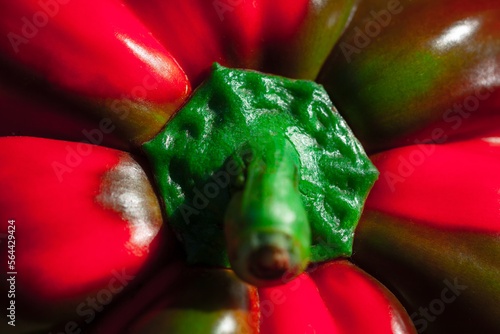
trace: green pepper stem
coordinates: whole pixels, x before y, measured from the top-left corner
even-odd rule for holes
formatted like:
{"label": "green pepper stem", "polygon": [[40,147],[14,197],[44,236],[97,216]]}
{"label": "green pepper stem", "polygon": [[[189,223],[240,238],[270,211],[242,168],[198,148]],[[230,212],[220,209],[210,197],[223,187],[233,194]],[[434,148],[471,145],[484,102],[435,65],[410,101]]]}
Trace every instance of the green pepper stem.
{"label": "green pepper stem", "polygon": [[255,152],[247,168],[247,177],[243,190],[234,195],[226,212],[225,223],[225,232],[228,248],[229,260],[233,269],[243,280],[258,286],[268,286],[283,283],[284,276],[288,279],[297,275],[304,270],[308,263],[311,240],[311,233],[305,209],[298,189],[299,171],[299,162],[297,153],[289,141],[283,137],[275,136],[270,136],[265,144],[255,147],[266,147],[263,151]]}

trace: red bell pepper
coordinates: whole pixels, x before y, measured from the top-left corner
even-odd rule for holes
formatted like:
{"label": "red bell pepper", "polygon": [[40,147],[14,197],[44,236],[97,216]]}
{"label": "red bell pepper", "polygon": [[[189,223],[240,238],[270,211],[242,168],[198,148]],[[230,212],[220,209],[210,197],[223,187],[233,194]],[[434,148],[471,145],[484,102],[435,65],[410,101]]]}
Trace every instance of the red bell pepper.
{"label": "red bell pepper", "polygon": [[500,105],[500,27],[499,22],[500,8],[496,0],[441,0],[437,1],[419,0],[362,0],[349,28],[339,40],[318,77],[318,81],[324,85],[336,106],[345,117],[368,152],[375,152],[398,146],[432,142],[437,143],[463,138],[496,128],[500,117],[498,112]]}
{"label": "red bell pepper", "polygon": [[[156,261],[164,261],[171,257],[174,244],[170,234],[161,231],[162,217],[158,201],[145,173],[137,162],[127,153],[93,145],[25,137],[1,137],[0,142],[3,162],[0,166],[0,219],[1,233],[6,237],[1,239],[2,271],[2,288],[4,292],[10,291],[9,272],[17,272],[15,283],[15,299],[18,319],[16,330],[22,330],[27,326],[51,325],[77,314],[85,321],[91,321],[98,311],[138,277],[146,274],[148,265]],[[22,319],[32,319],[28,324]]]}
{"label": "red bell pepper", "polygon": [[[190,85],[184,71],[197,86],[215,60],[226,66],[250,68],[297,78],[314,79],[347,20],[353,6],[353,0],[331,1],[246,1],[241,0],[208,2],[200,0],[178,2],[172,1],[151,1],[147,2],[108,0],[104,1],[60,0],[46,1],[25,0],[7,5],[0,15],[0,30],[7,38],[0,41],[4,67],[18,66],[31,81],[35,78],[43,83],[48,83],[66,98],[70,96],[74,109],[85,105],[85,112],[111,118],[119,132],[125,133],[126,142],[141,143],[152,138],[190,94]],[[91,16],[93,24],[87,21]]]}
{"label": "red bell pepper", "polygon": [[[190,94],[190,84],[182,69],[168,51],[151,34],[141,21],[118,0],[95,1],[43,1],[27,0],[5,5],[0,18],[0,30],[5,37],[0,43],[5,66],[22,66],[23,70],[31,74],[76,99],[76,103],[89,105],[89,110],[108,116],[127,133],[131,141],[143,141],[149,139],[158,132],[168,119]],[[88,24],[91,17],[92,24]]]}
{"label": "red bell pepper", "polygon": [[[172,280],[172,267],[167,268],[139,291],[128,298],[110,312],[104,320],[93,328],[96,334],[107,333],[156,333],[160,331],[176,333],[186,332],[195,333],[226,333],[224,332],[273,334],[332,333],[416,333],[403,308],[389,291],[366,273],[345,260],[340,260],[314,267],[294,280],[278,287],[258,289],[247,285],[238,280],[228,270],[182,268],[178,281]],[[189,329],[180,327],[189,323],[183,319],[192,319]],[[143,305],[150,305],[150,310],[143,315]]]}
{"label": "red bell pepper", "polygon": [[[370,153],[409,144],[371,157],[382,173],[368,202],[356,235],[354,261],[383,282],[402,301],[409,315],[381,284],[344,260],[318,266],[282,286],[257,290],[237,280],[227,270],[186,268],[167,231],[151,238],[161,222],[155,197],[144,170],[150,170],[147,162],[123,152],[85,144],[32,138],[3,138],[2,156],[11,159],[0,167],[1,234],[9,235],[9,220],[15,219],[19,242],[16,260],[19,267],[17,297],[24,310],[18,309],[16,332],[51,330],[111,333],[138,330],[152,324],[152,331],[178,325],[186,331],[207,331],[206,327],[184,327],[197,321],[220,324],[228,313],[228,323],[242,326],[242,331],[331,333],[413,333],[410,317],[419,331],[447,332],[469,330],[495,333],[500,327],[498,320],[498,187],[495,172],[500,80],[498,30],[499,7],[494,0],[446,0],[272,1],[226,0],[206,1],[137,1],[25,0],[4,4],[0,17],[0,67],[4,91],[38,92],[33,100],[19,103],[9,93],[1,95],[3,114],[20,109],[19,115],[2,116],[1,132],[79,140],[92,123],[100,139],[114,125],[110,139],[97,143],[121,148],[141,144],[155,136],[190,96],[190,89],[201,83],[214,60],[228,66],[249,68],[296,78],[314,79],[328,56],[317,81],[323,83],[336,104]],[[132,207],[157,217],[145,244],[134,253],[134,216],[129,216]],[[135,276],[126,289],[118,291],[104,308],[105,296],[117,267]],[[43,124],[42,114],[72,122],[77,110],[97,116],[67,127],[25,125],[28,114],[31,122]],[[103,303],[83,310],[94,310],[92,321],[73,312],[100,296]],[[197,277],[209,278],[212,292],[194,284]],[[10,288],[6,269],[0,278]],[[207,293],[210,304],[195,295]],[[381,32],[367,31],[376,22]],[[132,198],[128,195],[142,189],[149,189]],[[418,145],[424,141],[446,145]],[[113,141],[119,131],[123,141]],[[5,259],[9,248],[0,248]],[[268,314],[266,304],[275,308]],[[355,44],[364,36],[364,45]]]}
{"label": "red bell pepper", "polygon": [[349,17],[355,1],[351,0],[330,1],[326,0],[317,1],[303,0],[286,1],[282,0],[261,0],[257,1],[237,0],[218,0],[214,1],[190,0],[180,2],[172,1],[148,1],[126,0],[125,2],[148,26],[159,40],[179,62],[192,82],[197,85],[205,78],[212,63],[216,61],[225,66],[254,69],[293,78],[314,79]]}
{"label": "red bell pepper", "polygon": [[500,226],[498,218],[500,210],[500,176],[498,172],[500,161],[500,139],[498,131],[487,136],[443,145],[409,146],[384,152],[373,156],[374,163],[382,172],[380,181],[376,183],[368,199],[363,216],[356,232],[354,260],[394,290],[407,308],[418,330],[431,333],[472,332],[494,333],[500,327],[498,303],[499,290]]}
{"label": "red bell pepper", "polygon": [[[55,98],[45,89],[31,82],[23,82],[23,78],[15,78],[13,73],[3,72],[0,78],[0,104],[2,108],[2,121],[0,125],[0,136],[31,136],[79,142],[86,142],[98,145],[117,148],[124,150],[131,148],[118,134],[118,129],[114,125],[88,114],[76,112],[71,113],[67,110],[81,110],[66,99]],[[29,100],[25,96],[30,96]],[[43,126],[39,125],[43,121]]]}

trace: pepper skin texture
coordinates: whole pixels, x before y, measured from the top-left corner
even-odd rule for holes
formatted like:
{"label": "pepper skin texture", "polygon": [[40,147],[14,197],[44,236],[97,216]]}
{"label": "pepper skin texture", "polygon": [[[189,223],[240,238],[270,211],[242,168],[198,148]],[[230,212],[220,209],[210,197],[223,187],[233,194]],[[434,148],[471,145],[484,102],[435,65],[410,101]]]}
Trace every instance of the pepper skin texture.
{"label": "pepper skin texture", "polygon": [[349,18],[355,0],[321,0],[317,1],[303,0],[228,0],[207,1],[203,0],[169,1],[154,0],[145,2],[138,0],[126,0],[125,3],[131,7],[179,62],[195,86],[202,82],[209,73],[210,66],[215,62],[228,67],[253,69],[292,78],[313,80]]}
{"label": "pepper skin texture", "polygon": [[350,25],[332,51],[318,78],[318,82],[324,85],[335,105],[353,129],[369,154],[397,146],[431,142],[440,143],[449,140],[456,140],[496,128],[499,121],[500,92],[500,8],[496,0],[441,0],[437,1],[419,0],[398,0],[392,1],[377,0],[373,1],[361,1]]}
{"label": "pepper skin texture", "polygon": [[[70,333],[82,328],[82,333],[121,333],[148,328],[154,332],[176,325],[179,333],[205,332],[235,333],[237,328],[262,333],[439,333],[498,333],[499,276],[497,159],[499,94],[499,7],[498,0],[441,0],[273,1],[257,0],[173,1],[0,0],[0,136],[35,136],[1,138],[10,144],[1,148],[0,201],[0,253],[6,258],[5,224],[17,214],[19,273],[17,291],[16,328],[0,322],[1,333]],[[120,210],[100,205],[95,201],[103,180],[123,179],[104,177],[125,156],[136,161],[150,181],[152,167],[139,147],[159,133],[207,76],[214,61],[228,67],[246,68],[321,83],[381,173],[355,233],[353,257],[310,267],[294,281],[284,277],[283,286],[256,289],[238,280],[229,270],[186,266],[186,255],[169,233],[167,214],[162,213],[163,226],[149,246],[149,255],[138,257],[129,252],[130,226]],[[51,163],[67,159],[68,147],[76,151],[91,147],[93,152],[63,176],[68,183],[60,184]],[[118,266],[113,259],[136,276],[105,305],[109,282]],[[227,313],[232,327],[196,328],[196,320],[220,325]],[[193,282],[193,277],[210,278],[212,291],[203,291],[203,282]],[[75,313],[81,303],[95,318]],[[27,159],[28,164],[11,164],[9,156]],[[346,57],[346,43],[360,50]],[[205,299],[188,296],[193,290],[210,297]],[[45,279],[50,275],[63,284],[58,287]],[[8,304],[7,293],[0,293],[1,305]],[[6,285],[6,270],[2,269],[0,280]],[[55,189],[54,202],[45,194]],[[22,147],[23,157],[10,147]],[[152,183],[158,203],[162,199]],[[241,314],[251,315],[243,324]]]}
{"label": "pepper skin texture", "polygon": [[[378,174],[349,128],[333,107],[325,91],[313,82],[265,75],[251,71],[228,69],[215,64],[209,77],[161,133],[142,146],[151,163],[172,226],[185,245],[188,263],[228,267],[225,235],[232,267],[238,275],[246,277],[248,282],[258,284],[264,282],[248,272],[246,266],[258,265],[263,268],[263,259],[274,255],[256,254],[266,246],[274,247],[273,254],[283,259],[282,270],[300,273],[309,260],[316,262],[351,255],[353,232],[367,194]],[[277,238],[274,243],[262,239]],[[276,270],[277,279],[283,274]],[[250,260],[254,254],[259,259]]]}
{"label": "pepper skin texture", "polygon": [[[127,133],[129,140],[136,143],[149,139],[158,132],[168,119],[190,94],[190,84],[184,73],[170,53],[150,34],[148,29],[119,1],[114,0],[96,1],[85,1],[79,0],[52,2],[53,6],[47,6],[47,2],[30,0],[11,3],[3,6],[0,22],[0,32],[8,38],[2,38],[0,45],[5,66],[22,66],[24,71],[30,73],[59,90],[74,97],[79,104],[89,104],[89,110],[101,116],[109,117]],[[92,24],[88,24],[88,17],[92,17]]]}
{"label": "pepper skin texture", "polygon": [[[28,136],[89,143],[125,150],[130,149],[130,145],[118,135],[119,131],[115,125],[101,118],[95,117],[91,114],[83,112],[82,107],[75,106],[69,100],[55,94],[46,87],[32,81],[26,81],[24,77],[12,70],[3,70],[0,79],[0,104],[2,108],[2,122],[0,122],[0,136]],[[30,96],[29,100],[25,96]],[[72,109],[72,113],[67,111]]]}
{"label": "pepper skin texture", "polygon": [[[295,280],[275,288],[260,289],[261,304],[272,305],[274,312],[262,313],[262,333],[372,333],[416,333],[412,324],[407,321],[407,316],[389,291],[366,273],[345,260],[337,260],[315,267]],[[311,303],[318,303],[314,309],[310,307]],[[295,316],[291,319],[290,314],[298,314],[302,316]]]}
{"label": "pepper skin texture", "polygon": [[[99,307],[108,303],[138,276],[144,276],[150,263],[169,260],[173,243],[170,235],[160,231],[163,221],[158,200],[142,168],[128,153],[92,145],[27,137],[0,137],[0,144],[3,160],[0,170],[0,203],[1,233],[7,235],[9,228],[8,220],[15,220],[14,267],[19,274],[16,278],[16,296],[18,324],[15,329],[27,330],[22,319],[32,319],[31,330],[39,329],[70,317],[85,322],[96,315],[86,298],[97,298]],[[2,288],[7,292],[7,272],[12,272],[6,261],[2,263]],[[1,245],[1,257],[6,260],[10,254],[6,238]]]}
{"label": "pepper skin texture", "polygon": [[[500,208],[500,178],[498,172],[500,153],[498,131],[488,136],[442,145],[410,146],[387,151],[373,156],[374,164],[382,170],[381,181],[377,183],[369,197],[359,227],[356,232],[354,260],[395,291],[407,308],[418,330],[431,333],[472,332],[493,333],[500,327],[498,301],[500,293],[500,270],[498,262],[500,255],[500,226],[497,221]],[[422,157],[417,166],[412,164],[417,156]],[[423,306],[431,311],[427,317],[422,311]],[[470,318],[481,320],[471,322]]]}
{"label": "pepper skin texture", "polygon": [[[143,289],[132,295],[109,313],[96,328],[96,334],[113,333],[180,333],[187,332],[195,334],[210,333],[256,333],[255,326],[260,334],[346,333],[359,334],[368,333],[417,333],[401,305],[389,291],[369,275],[346,260],[337,260],[324,264],[317,264],[295,279],[277,287],[256,289],[236,279],[230,271],[222,269],[203,269],[181,266],[180,282],[171,278],[173,271],[171,267],[165,270],[146,284]],[[194,276],[205,277],[206,285],[195,284],[186,290],[186,285]],[[176,321],[170,321],[174,316],[176,320],[191,319],[188,328],[178,329]],[[142,309],[136,304],[149,304],[151,309],[138,317]],[[196,299],[195,304],[185,302],[192,298]],[[235,295],[234,291],[239,289],[246,291]],[[201,313],[205,314],[201,317],[194,317]],[[217,314],[223,314],[221,318],[216,318]],[[220,293],[229,289],[233,292]]]}
{"label": "pepper skin texture", "polygon": [[[151,139],[186,100],[191,90],[190,79],[196,86],[202,81],[215,61],[227,66],[249,68],[296,78],[314,79],[350,15],[354,0],[335,1],[331,0],[257,1],[233,0],[228,4],[220,0],[209,2],[203,0],[175,1],[130,1],[108,0],[103,1],[63,0],[47,1],[25,0],[10,4],[5,0],[5,9],[0,14],[0,33],[8,38],[0,40],[0,60],[4,68],[18,67],[16,72],[25,74],[25,80],[40,81],[42,86],[49,84],[59,95],[55,98],[63,99],[71,97],[73,109],[84,107],[85,113],[109,118],[118,126],[123,142],[137,145]],[[88,17],[93,17],[90,25]]]}

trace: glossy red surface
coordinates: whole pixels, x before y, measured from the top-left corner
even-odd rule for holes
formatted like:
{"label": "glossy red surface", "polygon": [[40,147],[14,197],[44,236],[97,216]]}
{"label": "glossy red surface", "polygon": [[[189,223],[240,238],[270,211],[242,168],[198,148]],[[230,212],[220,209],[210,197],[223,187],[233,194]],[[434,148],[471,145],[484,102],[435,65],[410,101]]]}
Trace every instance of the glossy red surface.
{"label": "glossy red surface", "polygon": [[[132,96],[136,87],[150,86],[155,88],[149,90],[145,101],[161,104],[179,105],[189,91],[189,84],[182,70],[166,49],[152,37],[149,30],[118,0],[90,1],[78,0],[51,2],[22,0],[24,1],[9,2],[9,6],[3,6],[0,16],[0,32],[5,36],[0,43],[0,48],[3,54],[31,69],[55,85],[86,96],[102,98],[121,98],[123,94],[131,95],[132,100],[141,101],[143,96]],[[40,5],[48,3],[53,5],[48,7]]]}
{"label": "glossy red surface", "polygon": [[413,326],[401,305],[389,291],[373,278],[346,260],[337,260],[319,266],[300,276],[296,279],[281,286],[270,288],[259,289],[261,317],[261,333],[266,334],[283,333],[302,334],[325,333],[358,334],[371,333],[375,334],[392,333],[415,333]]}
{"label": "glossy red surface", "polygon": [[368,199],[357,229],[354,244],[353,261],[380,281],[394,292],[412,318],[418,331],[432,334],[453,333],[496,333],[500,327],[499,291],[500,227],[499,223],[500,203],[500,178],[498,172],[500,161],[500,140],[497,130],[469,140],[438,145],[410,146],[386,151],[373,157],[373,161],[380,171],[381,175]]}
{"label": "glossy red surface", "polygon": [[340,260],[327,263],[318,270],[312,272],[311,276],[334,319],[338,323],[341,333],[361,334],[368,333],[378,334],[387,333],[414,333],[414,329],[400,304],[390,292],[376,280],[354,265],[347,261]]}
{"label": "glossy red surface", "polygon": [[[498,224],[500,180],[498,173],[500,140],[494,131],[486,136],[469,139],[481,133],[498,127],[499,88],[498,0],[401,0],[405,9],[402,15],[393,16],[392,22],[348,67],[342,59],[337,69],[338,88],[330,91],[339,109],[359,124],[352,128],[373,152],[400,145],[411,145],[382,153],[373,157],[382,174],[369,199],[362,229],[357,232],[358,252],[354,259],[404,299],[410,314],[441,296],[444,280],[458,279],[469,287],[433,324],[446,323],[438,333],[460,332],[465,321],[473,328],[498,329]],[[213,60],[233,66],[273,70],[292,58],[290,71],[275,71],[297,78],[296,65],[311,59],[319,67],[325,58],[311,56],[316,40],[304,33],[307,20],[316,21],[312,8],[323,10],[330,1],[238,1],[176,1],[58,0],[57,8],[42,8],[37,0],[1,1],[0,32],[4,37],[0,42],[2,65],[21,69],[19,76],[32,72],[53,90],[61,90],[63,95],[106,100],[132,98],[142,112],[167,106],[169,116],[189,95],[188,75],[196,86]],[[112,271],[124,269],[131,275],[138,275],[148,256],[143,246],[134,255],[130,229],[119,214],[101,207],[93,200],[106,171],[116,166],[124,153],[97,147],[59,181],[51,163],[68,159],[68,149],[90,149],[88,145],[24,138],[1,138],[0,197],[1,235],[5,235],[6,220],[13,218],[17,220],[19,267],[19,300],[53,325],[55,320],[45,315],[52,312],[58,320],[74,317],[76,305],[112,279]],[[351,265],[341,261],[328,264],[281,287],[261,290],[262,333],[402,333],[408,317],[380,284]],[[84,124],[57,123],[59,118],[42,119],[59,107],[31,108],[30,103],[8,93],[0,96],[2,107],[20,114],[2,118],[2,135],[8,134],[12,124],[24,125],[29,134],[52,137],[58,126],[78,133]],[[139,280],[149,297],[130,300],[128,312],[120,313],[119,303],[111,306],[113,324],[142,315],[162,284],[174,290],[180,264],[171,264],[155,282]],[[387,0],[364,0],[350,28],[364,27],[372,9],[380,10],[387,6]],[[463,104],[477,93],[478,87],[491,92],[475,111],[449,111],[455,103]],[[444,145],[414,145],[414,140],[432,140],[436,129],[449,136]],[[135,94],[145,85],[152,88],[145,98]],[[356,30],[350,29],[341,40],[351,42]],[[58,12],[45,23],[43,13]],[[33,119],[37,124],[22,124],[24,117]],[[304,37],[310,44],[292,43]],[[154,242],[145,247],[154,253]],[[333,52],[344,59],[339,49]]]}
{"label": "glossy red surface", "polygon": [[263,334],[283,334],[288,333],[293,334],[334,333],[340,333],[339,327],[328,310],[316,286],[310,277],[305,274],[302,274],[294,280],[286,284],[272,288],[259,289],[259,293],[261,310],[261,329]]}
{"label": "glossy red surface", "polygon": [[[41,318],[43,314],[75,312],[77,304],[85,301],[85,297],[103,288],[113,287],[114,292],[121,291],[144,266],[152,252],[158,248],[158,224],[138,224],[134,221],[124,219],[124,214],[103,204],[99,197],[106,174],[128,157],[128,153],[91,145],[26,137],[2,137],[0,141],[0,148],[3,159],[0,165],[0,233],[7,235],[8,220],[15,219],[15,269],[19,274],[16,282],[18,303],[22,305],[19,316],[34,306],[37,311],[36,317]],[[1,253],[2,259],[7,259],[8,248],[2,245],[8,241],[2,239]],[[2,264],[2,278],[9,272],[6,260]],[[117,280],[125,274],[125,282]],[[59,168],[65,168],[62,174]]]}
{"label": "glossy red surface", "polygon": [[211,65],[216,61],[226,66],[249,68],[257,68],[262,67],[262,58],[266,56],[266,49],[272,41],[291,39],[304,19],[307,12],[308,0],[278,1],[248,1],[244,0],[228,1],[209,1],[201,0],[167,1],[154,0],[146,2],[138,0],[124,0],[151,30],[168,50],[174,55],[195,85],[199,84],[206,76]]}
{"label": "glossy red surface", "polygon": [[[222,292],[226,289],[209,279],[210,295],[216,296],[217,304],[202,298],[196,303],[199,307],[186,307],[181,299],[179,308],[178,291],[184,291],[185,278],[178,282],[179,276],[192,275],[193,268],[185,267],[173,263],[155,277],[145,283],[139,291],[128,295],[108,313],[104,319],[94,327],[92,333],[99,334],[121,332],[129,332],[131,323],[149,321],[154,318],[159,320],[169,315],[168,311],[175,308],[177,316],[195,315],[200,320],[190,328],[197,333],[208,331],[208,327],[203,328],[206,318],[200,316],[200,312],[209,313],[213,312],[218,313],[232,312],[245,315],[237,321],[248,322],[252,326],[260,321],[259,334],[363,334],[367,333],[380,334],[393,334],[416,333],[408,316],[400,304],[389,291],[369,275],[346,260],[337,260],[319,266],[283,285],[271,288],[258,289],[258,296],[253,296],[252,288],[247,288],[251,299],[246,309],[234,304],[229,309],[223,301],[228,296]],[[193,269],[197,276],[208,274],[216,278],[218,269]],[[156,326],[156,333],[171,327],[169,321]],[[179,332],[190,332],[188,328]],[[226,333],[222,330],[213,333]],[[202,292],[203,298],[208,294]],[[248,333],[244,331],[237,333]]]}
{"label": "glossy red surface", "polygon": [[361,0],[351,23],[332,51],[316,81],[324,85],[335,105],[346,119],[367,151],[371,154],[396,147],[425,142],[442,143],[446,141],[468,138],[487,129],[494,129],[499,122],[500,92],[500,8],[497,0],[400,0],[396,1],[376,0]]}
{"label": "glossy red surface", "polygon": [[498,168],[500,164],[500,137],[493,135],[442,145],[414,145],[387,151],[371,157],[374,163],[381,173],[379,180],[374,186],[365,206],[366,209],[387,213],[393,216],[417,221],[437,227],[479,232],[499,233],[498,214],[500,210],[500,174]]}
{"label": "glossy red surface", "polygon": [[[68,106],[70,112],[80,112],[110,118],[116,126],[124,146],[128,144],[138,145],[153,138],[188,98],[191,91],[191,81],[195,87],[203,80],[210,66],[215,62],[235,67],[254,69],[292,77],[314,79],[349,15],[354,0],[329,1],[325,0],[262,1],[240,0],[225,2],[218,0],[155,1],[113,0],[95,1],[71,0],[22,0],[8,5],[0,14],[0,33],[8,37],[0,40],[0,68],[10,68],[18,76],[28,81],[36,81],[57,99],[68,99],[73,103]],[[329,22],[326,29],[329,33],[313,38],[323,27],[325,21]]]}

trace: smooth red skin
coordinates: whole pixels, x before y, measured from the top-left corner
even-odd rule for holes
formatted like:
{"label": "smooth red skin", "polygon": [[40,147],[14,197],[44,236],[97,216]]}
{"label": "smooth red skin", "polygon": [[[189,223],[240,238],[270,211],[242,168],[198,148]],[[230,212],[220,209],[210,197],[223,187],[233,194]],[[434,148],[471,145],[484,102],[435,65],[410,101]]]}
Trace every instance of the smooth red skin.
{"label": "smooth red skin", "polygon": [[294,334],[333,333],[331,334],[341,333],[340,328],[328,310],[316,286],[310,277],[306,274],[302,274],[291,282],[272,288],[259,289],[259,293],[261,309],[261,330],[262,334]]}
{"label": "smooth red skin", "polygon": [[[411,318],[415,320],[415,326],[418,331],[438,334],[447,333],[496,333],[500,327],[500,283],[498,279],[500,270],[498,260],[500,256],[500,238],[498,234],[464,231],[460,229],[436,227],[413,219],[400,218],[372,210],[365,210],[357,229],[354,246],[353,261],[379,280],[393,292],[405,307]],[[457,293],[448,287],[457,283],[460,287]],[[445,309],[438,309],[438,304],[445,302]],[[432,307],[432,311],[428,317],[424,312]]]}
{"label": "smooth red skin", "polygon": [[23,16],[32,21],[35,14],[43,12],[37,0],[23,0],[4,4],[0,19],[0,30],[4,36],[11,32],[28,39],[27,43],[19,44],[17,53],[7,38],[3,38],[0,47],[3,53],[59,86],[90,97],[111,98],[119,98],[124,94],[130,94],[136,86],[141,86],[147,77],[159,83],[157,89],[151,90],[148,95],[146,101],[162,104],[178,104],[179,99],[185,99],[190,84],[174,59],[151,35],[146,27],[119,1],[113,0],[96,1],[72,0],[60,5],[56,14],[30,38],[22,33]]}
{"label": "smooth red skin", "polygon": [[[381,174],[367,200],[364,212],[357,227],[354,245],[353,260],[394,292],[407,309],[418,330],[433,333],[496,333],[500,325],[500,284],[499,280],[500,236],[500,176],[498,172],[500,163],[500,130],[470,140],[442,145],[410,146],[387,151],[371,157]],[[444,312],[435,318],[431,313],[432,321],[427,321],[422,312],[444,299],[443,293],[450,293],[445,282],[456,282],[462,287],[453,301],[447,301]],[[429,154],[419,155],[425,148]]]}
{"label": "smooth red skin", "polygon": [[6,80],[0,79],[0,104],[1,108],[0,136],[26,136],[47,138],[80,142],[92,142],[103,146],[126,150],[131,148],[121,139],[118,127],[105,127],[103,132],[99,125],[100,119],[83,112],[76,112],[77,108],[72,104],[62,99],[55,99],[53,95],[37,86],[31,86],[23,82],[13,85],[14,78],[10,77]]}
{"label": "smooth red skin", "polygon": [[162,43],[176,58],[194,85],[199,84],[206,76],[212,63],[216,61],[225,66],[248,68],[256,68],[264,54],[264,45],[273,39],[278,40],[293,36],[306,14],[309,0],[273,0],[249,1],[245,0],[225,1],[188,0],[182,1],[154,1],[124,0],[140,16]]}
{"label": "smooth red skin", "polygon": [[500,174],[497,169],[500,164],[500,136],[495,136],[495,131],[483,137],[442,145],[414,145],[383,152],[372,157],[372,161],[381,173],[379,179],[374,186],[365,205],[365,209],[386,213],[396,217],[408,219],[435,227],[493,234],[500,233]]}
{"label": "smooth red skin", "polygon": [[[146,2],[138,0],[124,0],[142,19],[151,29],[153,33],[174,56],[188,75],[194,86],[198,85],[206,76],[211,65],[215,61],[229,67],[248,68],[287,76],[294,75],[295,68],[281,68],[284,49],[292,46],[307,20],[307,15],[317,10],[311,0],[260,0],[208,1],[202,0],[168,1],[155,0]],[[314,76],[307,78],[313,80],[324,60],[319,58]],[[316,6],[325,7],[328,1],[320,0]],[[340,16],[338,8],[333,15]],[[315,58],[313,51],[309,56]],[[289,58],[297,56],[286,54]],[[280,49],[275,49],[279,45]]]}
{"label": "smooth red skin", "polygon": [[344,260],[329,262],[310,274],[334,319],[338,323],[342,333],[362,334],[367,333],[379,334],[386,333],[415,333],[414,327],[405,311],[397,299],[380,283],[365,272],[349,262]]}
{"label": "smooth red skin", "polygon": [[[53,99],[72,99],[71,112],[81,111],[98,115],[103,118],[110,118],[122,134],[122,145],[139,145],[153,138],[188,98],[191,90],[186,73],[196,86],[204,79],[211,65],[216,61],[231,67],[248,68],[295,78],[314,79],[349,16],[354,0],[272,0],[207,1],[203,0],[165,1],[106,0],[102,1],[66,0],[50,0],[51,7],[41,6],[47,2],[33,0],[23,0],[8,4],[0,14],[0,32],[7,37],[0,41],[0,68],[14,68],[18,75],[26,80],[36,79],[40,84],[57,93]],[[33,122],[42,121],[41,117],[34,117]]]}
{"label": "smooth red skin", "polygon": [[401,305],[391,293],[377,281],[360,269],[345,260],[337,260],[320,265],[288,283],[276,287],[259,289],[261,313],[261,334],[296,333],[324,333],[359,334],[372,333],[376,334],[389,333],[416,333],[411,321]]}
{"label": "smooth red skin", "polygon": [[[34,318],[49,322],[66,317],[81,320],[86,317],[75,315],[77,305],[86,301],[87,296],[95,297],[96,292],[108,286],[114,276],[113,271],[137,277],[159,248],[158,244],[167,240],[160,234],[149,244],[141,246],[134,243],[129,225],[116,211],[102,207],[95,199],[100,189],[101,179],[106,172],[115,166],[126,153],[97,146],[29,137],[2,137],[0,141],[0,149],[3,159],[0,165],[0,218],[1,234],[7,234],[8,219],[16,219],[16,250],[16,301],[19,307],[18,318],[20,324],[26,324]],[[55,162],[65,163],[69,149],[77,151],[79,146],[92,152],[83,158],[80,163],[73,166],[71,172],[64,174],[61,183],[51,165]],[[6,282],[7,264],[6,260],[2,265],[2,282]],[[1,257],[7,259],[7,247],[1,246]],[[6,239],[2,239],[2,244],[7,243]]]}

